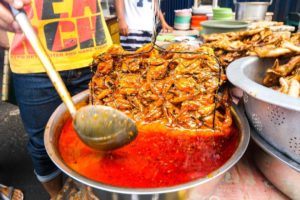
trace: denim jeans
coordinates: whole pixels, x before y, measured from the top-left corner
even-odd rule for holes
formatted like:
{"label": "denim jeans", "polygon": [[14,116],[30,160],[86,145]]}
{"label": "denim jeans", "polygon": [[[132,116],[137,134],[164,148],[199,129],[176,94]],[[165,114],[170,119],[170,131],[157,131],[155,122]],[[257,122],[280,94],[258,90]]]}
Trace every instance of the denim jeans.
{"label": "denim jeans", "polygon": [[[62,102],[46,73],[24,74],[19,74],[13,73],[13,78],[15,93],[24,127],[29,137],[27,148],[32,159],[35,173],[36,173],[38,179],[42,182],[46,182],[57,176],[60,172],[56,166],[53,163],[47,154],[44,144],[44,130],[49,118],[54,111]],[[86,67],[84,68],[59,72],[67,88],[72,96],[88,88],[88,84],[92,76],[92,72],[90,68]]]}

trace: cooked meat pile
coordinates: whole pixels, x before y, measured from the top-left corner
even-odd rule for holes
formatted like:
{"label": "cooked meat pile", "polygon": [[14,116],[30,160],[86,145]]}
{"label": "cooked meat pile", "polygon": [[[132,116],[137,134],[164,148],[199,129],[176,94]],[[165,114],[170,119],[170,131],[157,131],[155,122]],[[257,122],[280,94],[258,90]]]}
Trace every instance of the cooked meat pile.
{"label": "cooked meat pile", "polygon": [[214,49],[216,55],[219,59],[221,64],[226,67],[233,61],[239,58],[251,55],[256,55],[262,58],[272,57],[287,56],[296,55],[300,54],[300,33],[298,33],[291,35],[290,32],[274,32],[269,29],[265,28],[259,28],[261,29],[247,30],[249,31],[234,32],[218,34],[214,34],[204,35],[203,38],[206,43],[205,45]]}
{"label": "cooked meat pile", "polygon": [[266,72],[265,79],[264,77],[263,84],[268,87],[271,87],[276,90],[294,97],[299,97],[300,91],[300,56],[293,56],[286,64],[280,65],[279,60],[277,58],[272,68],[269,68]]}
{"label": "cooked meat pile", "polygon": [[251,55],[255,55],[262,58],[281,58],[279,60],[290,58],[290,59],[286,64],[280,65],[278,59],[274,63],[273,67],[267,70],[266,75],[263,81],[264,85],[279,91],[295,97],[299,97],[300,89],[300,37],[300,33],[290,34],[290,32],[274,32],[267,28],[260,28],[246,31],[204,35],[203,38],[206,42],[205,46],[213,48],[221,64],[226,67],[227,66],[236,59]]}
{"label": "cooked meat pile", "polygon": [[213,49],[206,47],[202,47],[192,50],[199,53],[173,53],[176,52],[191,51],[191,47],[184,45],[175,44],[171,45],[164,51],[160,51],[154,48],[149,44],[136,51],[135,54],[128,55],[120,46],[113,46],[105,53],[94,57],[93,66],[97,66],[97,70],[90,83],[91,95],[92,104],[102,104],[115,108],[124,112],[137,122],[147,123],[158,122],[172,128],[203,129],[213,128],[213,122],[215,128],[221,130],[225,127],[229,127],[232,122],[230,111],[230,101],[227,90],[221,91],[223,87],[219,90],[219,86],[223,85],[226,79],[223,69],[219,66],[214,56]]}

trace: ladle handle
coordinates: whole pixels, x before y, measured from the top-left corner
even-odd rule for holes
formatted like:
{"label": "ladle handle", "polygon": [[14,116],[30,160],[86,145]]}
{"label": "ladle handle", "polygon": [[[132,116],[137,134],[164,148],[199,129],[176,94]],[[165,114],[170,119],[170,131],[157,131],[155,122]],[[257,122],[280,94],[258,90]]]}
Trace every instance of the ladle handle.
{"label": "ladle handle", "polygon": [[15,18],[22,30],[29,42],[38,56],[44,67],[55,88],[63,101],[67,107],[72,117],[74,117],[76,112],[76,109],[69,93],[64,83],[59,74],[55,69],[45,50],[35,32],[27,16],[24,11],[15,9],[11,5],[10,7],[12,12],[15,17]]}

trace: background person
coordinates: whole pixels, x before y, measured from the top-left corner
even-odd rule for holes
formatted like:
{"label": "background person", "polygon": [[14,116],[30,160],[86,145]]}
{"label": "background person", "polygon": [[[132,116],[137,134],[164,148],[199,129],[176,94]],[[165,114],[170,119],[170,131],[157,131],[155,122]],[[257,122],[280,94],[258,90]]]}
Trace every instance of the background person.
{"label": "background person", "polygon": [[0,3],[0,32],[8,31],[16,33],[10,47],[10,64],[16,97],[25,130],[29,137],[28,150],[31,156],[34,168],[34,172],[52,199],[55,199],[62,187],[62,176],[61,172],[53,163],[46,152],[44,144],[44,130],[47,122],[53,112],[62,102],[59,96],[48,77],[39,59],[31,47],[11,13],[4,2],[8,3],[17,9],[23,8],[27,14],[36,32],[52,61],[55,67],[59,72],[68,90],[74,95],[88,88],[88,84],[93,74],[88,66],[92,61],[92,57],[96,50],[97,52],[105,51],[112,43],[101,11],[100,0],[83,1],[77,0],[55,2],[48,0],[41,1],[37,0],[2,0]]}
{"label": "background person", "polygon": [[[115,0],[116,8],[117,15],[119,23],[120,38],[121,46],[126,50],[130,51],[134,51],[138,48],[147,43],[150,43],[153,32],[154,24],[154,14],[152,4],[153,6],[152,0]],[[173,31],[173,28],[169,26],[165,20],[163,15],[160,9],[156,9],[155,9],[160,20],[162,27],[162,32],[169,32]],[[157,0],[153,3],[158,7],[159,6]]]}

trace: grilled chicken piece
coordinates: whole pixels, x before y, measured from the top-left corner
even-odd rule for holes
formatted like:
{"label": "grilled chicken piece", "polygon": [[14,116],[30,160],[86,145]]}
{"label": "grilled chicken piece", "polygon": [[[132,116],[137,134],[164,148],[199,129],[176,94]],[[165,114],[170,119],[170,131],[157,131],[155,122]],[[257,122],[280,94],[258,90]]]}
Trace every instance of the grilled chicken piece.
{"label": "grilled chicken piece", "polygon": [[289,60],[289,62],[283,65],[281,65],[280,66],[278,58],[275,62],[272,68],[267,70],[266,74],[263,80],[263,84],[266,86],[271,87],[276,90],[294,97],[299,97],[300,89],[300,56],[295,56]]}
{"label": "grilled chicken piece", "polygon": [[292,53],[292,51],[290,49],[286,48],[277,48],[276,46],[272,45],[267,45],[269,46],[259,47],[254,49],[254,51],[257,55],[258,56],[262,58],[269,58],[274,57],[274,58],[285,55]]}
{"label": "grilled chicken piece", "polygon": [[274,32],[267,28],[259,28],[261,29],[256,29],[238,32],[204,35],[203,37],[206,43],[203,45],[215,49],[216,55],[220,61],[220,62],[225,68],[233,61],[238,58],[251,55],[252,56],[258,56],[262,58],[274,58],[282,56],[290,56],[300,55],[300,33],[293,34],[292,37],[289,32],[279,33]]}

